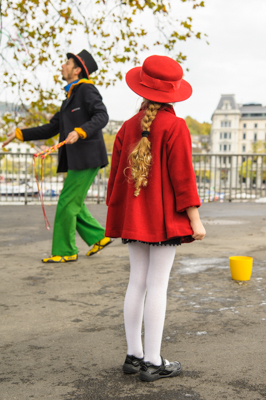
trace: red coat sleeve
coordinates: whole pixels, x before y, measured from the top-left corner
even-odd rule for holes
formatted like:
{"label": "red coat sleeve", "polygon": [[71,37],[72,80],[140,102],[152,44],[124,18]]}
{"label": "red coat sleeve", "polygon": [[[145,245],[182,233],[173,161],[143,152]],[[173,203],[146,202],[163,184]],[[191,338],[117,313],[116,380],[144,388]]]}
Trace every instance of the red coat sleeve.
{"label": "red coat sleeve", "polygon": [[106,205],[108,206],[109,202],[112,192],[117,172],[119,164],[122,147],[122,140],[124,132],[124,124],[117,133],[113,148],[111,166],[110,177],[109,175],[107,190]]}
{"label": "red coat sleeve", "polygon": [[195,206],[199,207],[201,203],[198,195],[195,175],[192,162],[192,146],[190,133],[184,120],[178,118],[171,130],[167,144],[167,154],[168,170],[171,182],[175,193],[176,209],[177,212],[181,212],[190,207]]}

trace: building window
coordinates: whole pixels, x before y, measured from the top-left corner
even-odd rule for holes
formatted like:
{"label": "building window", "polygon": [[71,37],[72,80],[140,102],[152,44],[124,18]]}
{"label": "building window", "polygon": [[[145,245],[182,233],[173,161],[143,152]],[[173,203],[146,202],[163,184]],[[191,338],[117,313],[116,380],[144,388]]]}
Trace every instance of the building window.
{"label": "building window", "polygon": [[243,133],[243,140],[246,140],[246,133]]}
{"label": "building window", "polygon": [[21,149],[19,148],[18,147],[17,152],[21,152]]}
{"label": "building window", "polygon": [[224,103],[223,104],[222,108],[223,110],[227,110],[231,109],[230,101],[226,100],[222,102]]}
{"label": "building window", "polygon": [[226,157],[223,157],[223,163],[226,164]]}
{"label": "building window", "polygon": [[225,126],[224,125],[224,122],[222,120],[221,122],[221,127]]}
{"label": "building window", "polygon": [[221,126],[224,127],[231,127],[231,121],[223,121],[225,122],[221,122]]}
{"label": "building window", "polygon": [[224,139],[227,139],[227,133],[224,133]]}
{"label": "building window", "polygon": [[254,142],[258,141],[257,140],[257,133],[254,133]]}
{"label": "building window", "polygon": [[226,143],[223,147],[223,150],[226,151],[227,151],[227,147]]}
{"label": "building window", "polygon": [[255,123],[254,126],[254,128],[257,128],[257,123]]}
{"label": "building window", "polygon": [[229,151],[231,151],[231,144],[229,144]]}
{"label": "building window", "polygon": [[243,128],[246,128],[246,123],[244,123],[243,126]]}
{"label": "building window", "polygon": [[220,151],[222,151],[222,145],[220,145]]}
{"label": "building window", "polygon": [[245,152],[246,150],[246,145],[242,145],[242,152]]}
{"label": "building window", "polygon": [[222,133],[220,133],[220,139],[222,139]]}
{"label": "building window", "polygon": [[29,153],[30,151],[30,149],[26,149],[26,152]]}
{"label": "building window", "polygon": [[229,139],[231,139],[231,132],[229,132],[228,135]]}

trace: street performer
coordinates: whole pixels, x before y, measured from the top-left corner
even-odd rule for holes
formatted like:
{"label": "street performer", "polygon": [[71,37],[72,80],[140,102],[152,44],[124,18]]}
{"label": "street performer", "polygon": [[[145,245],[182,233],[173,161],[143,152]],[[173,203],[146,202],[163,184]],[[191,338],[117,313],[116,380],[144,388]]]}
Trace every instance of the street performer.
{"label": "street performer", "polygon": [[84,49],[78,54],[68,53],[66,63],[62,65],[62,75],[67,84],[64,88],[67,96],[63,102],[60,109],[51,119],[49,123],[41,126],[25,129],[16,128],[14,132],[10,133],[8,139],[1,145],[4,147],[15,138],[24,141],[48,139],[60,133],[59,142],[66,140],[66,146],[60,147],[58,155],[58,167],[57,172],[68,172],[58,202],[54,224],[52,251],[52,256],[41,260],[46,263],[58,263],[78,260],[78,249],[75,242],[75,230],[89,246],[94,245],[86,256],[92,256],[111,243],[111,239],[105,236],[105,230],[90,213],[84,203],[85,197],[99,170],[108,164],[108,159],[102,132],[108,121],[108,114],[99,92],[89,78],[89,74],[94,72],[99,68],[91,54]]}

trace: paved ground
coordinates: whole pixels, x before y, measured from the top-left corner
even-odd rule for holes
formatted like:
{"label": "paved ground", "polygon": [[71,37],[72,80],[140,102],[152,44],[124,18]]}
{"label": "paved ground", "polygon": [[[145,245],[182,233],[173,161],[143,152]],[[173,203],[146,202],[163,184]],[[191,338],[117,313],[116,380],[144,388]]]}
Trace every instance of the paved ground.
{"label": "paved ground", "polygon": [[[40,206],[0,206],[1,259],[0,304],[1,319],[0,324],[0,400],[39,400],[103,400],[107,399],[164,400],[221,400],[225,399],[254,400],[266,399],[266,346],[265,342],[266,322],[266,208],[265,204],[245,203],[208,203],[201,206],[201,214],[207,230],[206,239],[202,242],[184,245],[178,247],[169,285],[168,307],[161,354],[168,359],[181,361],[184,371],[180,377],[149,383],[140,382],[137,376],[124,376],[120,369],[126,353],[122,308],[129,272],[127,247],[118,240],[96,257],[86,258],[87,246],[77,237],[80,253],[78,262],[54,266],[41,264],[40,259],[50,254],[52,232],[45,230]],[[251,281],[244,283],[231,280],[228,257],[232,255],[247,255],[255,258]],[[90,211],[104,224],[106,212],[106,206],[91,205]],[[55,206],[46,206],[51,225],[55,211]]]}

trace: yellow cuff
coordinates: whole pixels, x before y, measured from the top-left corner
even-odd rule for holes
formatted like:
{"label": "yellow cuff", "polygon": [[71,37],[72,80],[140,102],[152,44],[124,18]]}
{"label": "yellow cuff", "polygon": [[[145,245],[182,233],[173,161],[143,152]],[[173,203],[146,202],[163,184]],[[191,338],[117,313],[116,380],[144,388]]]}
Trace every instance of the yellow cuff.
{"label": "yellow cuff", "polygon": [[73,129],[77,132],[81,139],[85,139],[87,136],[86,132],[81,128],[75,128]]}
{"label": "yellow cuff", "polygon": [[20,140],[20,141],[24,141],[23,135],[21,130],[18,128],[16,128],[15,133],[16,134],[16,138]]}

